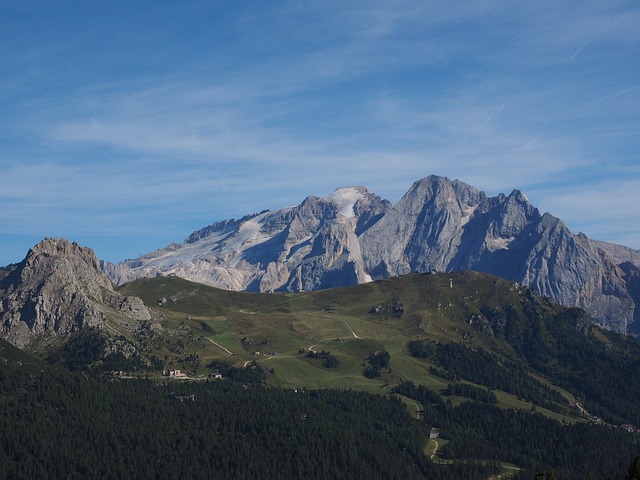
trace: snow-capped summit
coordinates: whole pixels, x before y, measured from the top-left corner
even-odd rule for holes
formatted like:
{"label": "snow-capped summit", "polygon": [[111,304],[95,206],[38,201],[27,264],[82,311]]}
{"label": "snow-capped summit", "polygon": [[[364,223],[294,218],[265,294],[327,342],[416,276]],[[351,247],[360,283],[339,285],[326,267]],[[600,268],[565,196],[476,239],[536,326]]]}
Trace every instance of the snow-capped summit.
{"label": "snow-capped summit", "polygon": [[265,291],[313,289],[347,285],[371,280],[364,267],[364,262],[357,236],[369,223],[390,208],[390,203],[376,196],[363,187],[344,187],[322,198],[309,196],[299,205],[247,216],[240,219],[218,222],[193,233],[181,244],[173,244],[164,249],[118,265],[104,264],[104,269],[117,284],[137,278],[170,273],[199,282],[233,290]]}
{"label": "snow-capped summit", "polygon": [[524,284],[566,305],[583,307],[600,323],[617,331],[640,333],[640,310],[634,307],[640,300],[637,286],[640,275],[640,252],[591,240],[582,234],[574,235],[562,221],[547,213],[541,215],[520,190],[492,197],[460,181],[431,175],[415,182],[396,206],[361,187],[343,187],[324,197],[308,196],[299,205],[216,223],[192,233],[184,242],[118,265],[104,264],[104,270],[118,283],[141,277],[172,273],[191,280],[233,290],[266,291],[298,291],[349,285],[414,271],[471,269],[493,274]]}
{"label": "snow-capped summit", "polygon": [[343,187],[335,190],[335,192],[322,199],[334,202],[338,210],[338,214],[348,218],[354,217],[354,207],[357,202],[366,198],[367,190],[365,187]]}

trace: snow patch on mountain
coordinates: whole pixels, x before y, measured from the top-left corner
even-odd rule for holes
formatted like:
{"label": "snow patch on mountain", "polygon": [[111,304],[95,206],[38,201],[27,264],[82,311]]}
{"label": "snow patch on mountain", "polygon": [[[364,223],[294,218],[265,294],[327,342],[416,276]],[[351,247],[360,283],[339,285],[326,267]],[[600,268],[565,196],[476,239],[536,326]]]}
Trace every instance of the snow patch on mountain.
{"label": "snow patch on mountain", "polygon": [[224,250],[231,251],[239,250],[241,247],[261,243],[267,240],[272,236],[266,235],[261,231],[261,228],[265,218],[270,212],[265,212],[241,224],[236,234],[230,237],[226,243],[225,241]]}
{"label": "snow patch on mountain", "polygon": [[266,217],[274,218],[279,217],[291,209],[285,208],[275,212],[264,212],[240,224],[237,230],[225,231],[216,234],[215,232],[204,238],[194,243],[185,243],[160,251],[152,258],[144,261],[144,269],[156,272],[170,272],[186,264],[197,264],[202,265],[202,260],[208,258],[213,251],[222,256],[235,257],[232,261],[235,265],[241,258],[240,253],[246,248],[260,244],[272,238],[276,232],[267,233],[262,230]]}
{"label": "snow patch on mountain", "polygon": [[466,206],[468,207],[462,209],[463,214],[460,221],[460,225],[461,227],[467,224],[473,216],[476,209],[477,209],[478,205],[474,205],[472,206]]}
{"label": "snow patch on mountain", "polygon": [[509,245],[516,237],[505,238],[497,237],[489,237],[486,241],[487,248],[490,252],[494,252],[498,250],[509,250]]}
{"label": "snow patch on mountain", "polygon": [[363,191],[363,187],[345,187],[343,188],[339,188],[324,199],[331,201],[337,206],[338,214],[348,218],[352,218],[355,216],[354,209],[355,204],[360,200],[365,198]]}

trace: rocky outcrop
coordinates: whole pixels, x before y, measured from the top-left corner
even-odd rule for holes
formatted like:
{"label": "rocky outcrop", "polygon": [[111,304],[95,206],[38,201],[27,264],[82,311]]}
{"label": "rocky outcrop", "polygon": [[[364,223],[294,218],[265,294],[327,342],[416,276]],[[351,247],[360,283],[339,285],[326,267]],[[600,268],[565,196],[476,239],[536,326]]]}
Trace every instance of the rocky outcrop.
{"label": "rocky outcrop", "polygon": [[151,318],[149,311],[137,297],[123,297],[114,291],[112,283],[101,270],[99,261],[92,250],[61,239],[45,239],[30,250],[23,261],[13,266],[0,281],[0,335],[18,347],[26,346],[35,339],[68,334],[89,327],[102,329],[110,316],[121,316],[138,320],[147,320]]}
{"label": "rocky outcrop", "polygon": [[270,291],[275,290],[296,291],[348,285],[410,272],[431,270],[446,271],[469,269],[497,275],[523,284],[566,305],[583,307],[601,325],[620,332],[640,333],[640,252],[629,248],[590,240],[583,234],[573,234],[561,220],[547,213],[541,214],[519,190],[491,197],[464,182],[431,175],[416,182],[395,206],[361,187],[343,188],[324,198],[308,197],[300,205],[217,223],[195,232],[183,242],[119,265],[104,264],[103,268],[116,283],[140,277],[171,273],[196,281],[231,290]]}

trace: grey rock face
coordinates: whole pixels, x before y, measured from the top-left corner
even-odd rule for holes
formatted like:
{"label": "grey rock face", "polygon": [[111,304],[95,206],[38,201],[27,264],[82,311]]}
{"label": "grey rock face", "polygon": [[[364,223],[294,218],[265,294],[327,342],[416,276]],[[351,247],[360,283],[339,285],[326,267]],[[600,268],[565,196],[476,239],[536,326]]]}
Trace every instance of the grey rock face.
{"label": "grey rock face", "polygon": [[636,303],[640,301],[640,296],[632,297],[623,271],[613,256],[582,234],[574,235],[562,221],[547,213],[542,215],[528,201],[524,193],[514,190],[509,196],[501,195],[492,198],[463,183],[439,177],[428,177],[415,183],[389,214],[363,235],[361,240],[365,254],[367,270],[376,278],[413,271],[433,269],[444,271],[469,269],[497,275],[523,284],[565,305],[582,307],[601,325],[620,332],[632,331]]}
{"label": "grey rock face", "polygon": [[0,281],[0,332],[3,338],[22,348],[39,337],[64,335],[88,327],[102,328],[108,315],[120,314],[130,318],[143,320],[151,318],[149,312],[139,299],[123,297],[114,291],[111,282],[100,269],[100,264],[93,251],[62,239],[45,239],[30,250],[22,262],[13,266]]}
{"label": "grey rock face", "polygon": [[405,273],[433,269],[444,271],[469,269],[497,275],[533,288],[565,305],[583,307],[601,325],[620,332],[640,333],[640,252],[629,248],[590,240],[582,234],[574,235],[562,221],[547,213],[541,214],[519,190],[492,197],[462,182],[431,175],[416,182],[395,206],[361,187],[343,188],[324,198],[308,197],[300,205],[217,223],[193,233],[184,242],[118,265],[104,264],[103,268],[117,284],[140,277],[172,273],[191,280],[233,290],[268,291],[276,290],[297,291],[348,285]]}
{"label": "grey rock face", "polygon": [[380,218],[391,206],[389,202],[381,199],[363,187],[341,188],[325,198],[309,196],[300,205],[273,211],[266,211],[240,219],[217,223],[193,233],[181,245],[173,244],[164,249],[118,265],[103,263],[103,270],[118,284],[137,278],[172,273],[191,280],[227,289],[257,291],[296,291],[354,284],[372,280],[365,270],[363,255],[358,237]]}

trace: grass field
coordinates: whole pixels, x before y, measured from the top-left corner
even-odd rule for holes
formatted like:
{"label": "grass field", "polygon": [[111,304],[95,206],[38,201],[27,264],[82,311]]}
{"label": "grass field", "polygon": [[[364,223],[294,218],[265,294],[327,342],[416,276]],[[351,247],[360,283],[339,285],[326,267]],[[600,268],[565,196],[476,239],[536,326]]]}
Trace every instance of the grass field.
{"label": "grass field", "polygon": [[[473,348],[481,347],[509,358],[516,356],[510,346],[490,332],[486,332],[468,319],[481,316],[480,309],[495,308],[504,303],[518,305],[519,295],[510,282],[470,271],[448,274],[414,274],[351,287],[310,292],[261,294],[225,291],[190,282],[176,277],[162,277],[138,280],[122,287],[121,294],[139,296],[156,311],[164,333],[149,348],[157,348],[157,354],[163,361],[192,374],[206,374],[206,365],[217,359],[239,367],[254,360],[269,373],[268,382],[274,385],[291,388],[348,388],[383,394],[404,379],[441,393],[450,382],[430,373],[433,361],[415,358],[409,355],[407,343],[418,339],[436,343],[463,343]],[[381,369],[379,377],[368,379],[362,374],[369,354],[387,351],[391,359],[388,368]],[[499,405],[508,408],[532,409],[532,405],[505,392],[495,391]],[[321,361],[306,358],[310,350],[330,352],[338,361],[338,368],[324,368]],[[541,412],[553,418],[575,422],[574,418],[537,408]],[[465,400],[461,397],[449,397],[454,405]]]}

